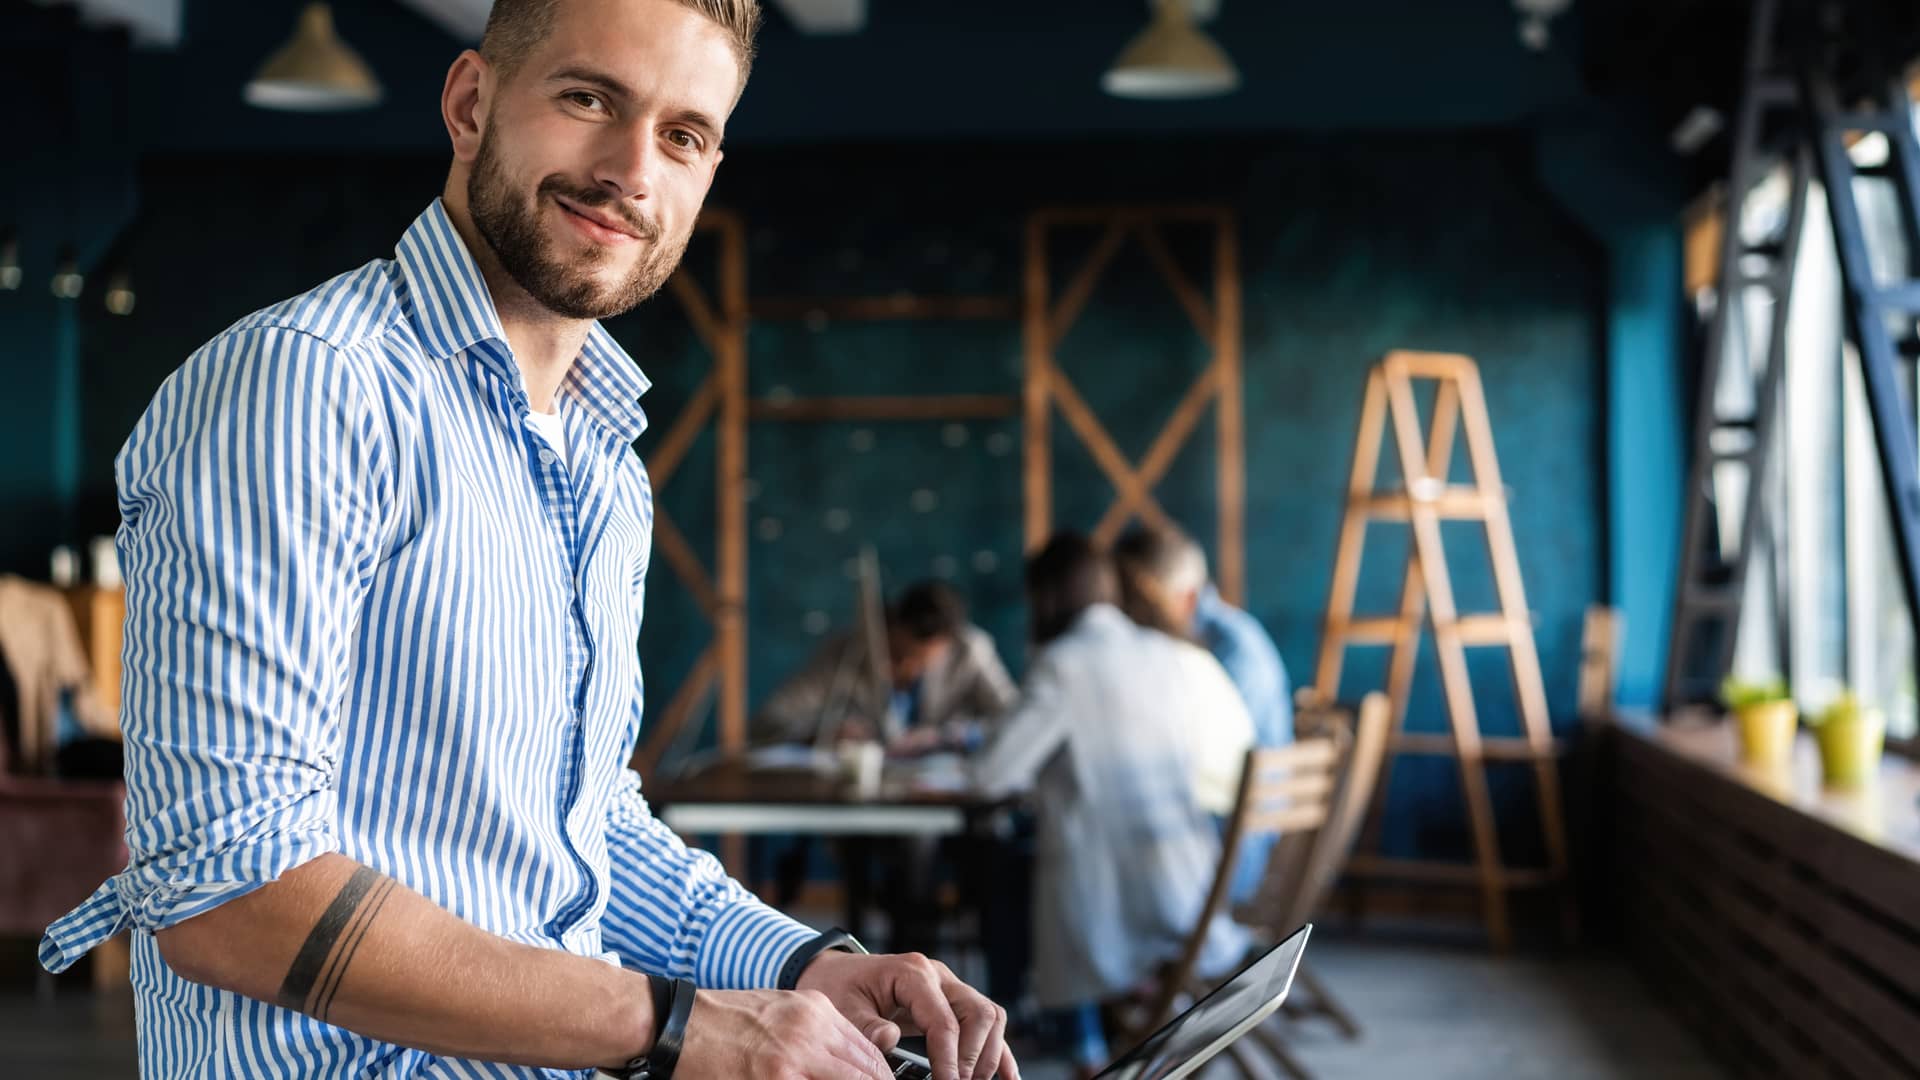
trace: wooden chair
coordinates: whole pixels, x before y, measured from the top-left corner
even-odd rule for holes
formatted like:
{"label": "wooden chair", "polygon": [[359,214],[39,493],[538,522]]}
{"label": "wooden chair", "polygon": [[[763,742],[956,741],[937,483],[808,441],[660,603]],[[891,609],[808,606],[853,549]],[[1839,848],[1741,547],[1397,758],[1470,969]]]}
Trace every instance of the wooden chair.
{"label": "wooden chair", "polygon": [[[1197,998],[1212,989],[1195,969],[1211,923],[1226,904],[1242,839],[1252,836],[1279,833],[1255,901],[1233,915],[1275,941],[1308,920],[1325,900],[1353,844],[1370,799],[1388,735],[1389,709],[1386,696],[1369,693],[1350,724],[1346,710],[1321,706],[1296,716],[1296,742],[1283,748],[1250,750],[1222,847],[1222,858],[1202,911],[1177,960],[1162,972],[1145,1004],[1118,1017],[1119,1045],[1132,1046],[1170,1019],[1180,1001]],[[1303,963],[1295,983],[1311,992],[1312,1002],[1289,1011],[1330,1015],[1353,1037],[1359,1027]],[[1292,1076],[1304,1080],[1310,1076],[1275,1033],[1262,1026],[1251,1035]],[[1261,1076],[1236,1046],[1226,1054],[1247,1078]]]}
{"label": "wooden chair", "polygon": [[[1323,727],[1350,741],[1340,788],[1334,795],[1326,823],[1311,836],[1277,843],[1258,894],[1234,913],[1236,919],[1276,941],[1309,920],[1324,907],[1357,840],[1374,793],[1391,728],[1391,705],[1386,695],[1376,691],[1363,698],[1356,716],[1338,707],[1307,705],[1296,712],[1296,731],[1310,736]],[[1331,1019],[1348,1038],[1358,1038],[1362,1029],[1352,1013],[1341,1004],[1307,962],[1303,961],[1285,1011],[1293,1017],[1322,1016]]]}

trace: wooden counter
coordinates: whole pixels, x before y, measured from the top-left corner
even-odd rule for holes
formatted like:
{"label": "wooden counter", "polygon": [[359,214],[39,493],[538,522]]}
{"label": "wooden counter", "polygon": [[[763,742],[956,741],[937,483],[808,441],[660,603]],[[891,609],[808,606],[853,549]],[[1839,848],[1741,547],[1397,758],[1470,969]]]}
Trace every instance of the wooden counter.
{"label": "wooden counter", "polygon": [[1599,813],[1611,819],[1611,890],[1619,907],[1623,936],[1636,963],[1688,1023],[1742,1076],[1920,1076],[1920,785],[1920,764],[1889,755],[1875,784],[1855,793],[1821,788],[1817,749],[1803,733],[1790,766],[1771,774],[1737,762],[1734,730],[1725,723],[1656,724],[1645,718],[1626,718],[1615,724]]}

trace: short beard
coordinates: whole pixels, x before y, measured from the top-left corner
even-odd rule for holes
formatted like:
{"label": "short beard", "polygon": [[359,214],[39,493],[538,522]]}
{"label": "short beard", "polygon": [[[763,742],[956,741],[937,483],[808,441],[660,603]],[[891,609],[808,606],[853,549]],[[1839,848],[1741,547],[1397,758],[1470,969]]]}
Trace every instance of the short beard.
{"label": "short beard", "polygon": [[[520,202],[499,158],[490,128],[484,135],[467,184],[468,210],[475,226],[509,276],[538,303],[558,315],[573,319],[607,319],[627,312],[655,294],[675,270],[687,246],[692,229],[666,238],[657,224],[630,211],[605,190],[597,187],[577,188],[558,173],[543,179],[530,202]],[[538,222],[539,200],[554,194],[619,218],[638,233],[647,247],[626,279],[611,286],[601,285],[591,271],[608,256],[605,249],[593,247],[574,264],[560,261]]]}

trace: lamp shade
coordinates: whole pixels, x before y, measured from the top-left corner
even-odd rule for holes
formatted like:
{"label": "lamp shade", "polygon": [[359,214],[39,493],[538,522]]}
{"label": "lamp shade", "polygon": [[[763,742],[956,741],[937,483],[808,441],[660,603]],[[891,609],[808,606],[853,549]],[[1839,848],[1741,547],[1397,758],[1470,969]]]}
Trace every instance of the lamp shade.
{"label": "lamp shade", "polygon": [[23,277],[23,270],[20,260],[20,250],[18,238],[11,230],[0,232],[0,291],[16,291],[21,285]]}
{"label": "lamp shade", "polygon": [[324,3],[310,3],[302,12],[293,37],[269,58],[243,92],[245,101],[258,107],[296,111],[334,111],[367,107],[377,104],[382,98],[382,88],[365,61],[335,35],[330,7]]}
{"label": "lamp shade", "polygon": [[1188,99],[1226,94],[1237,88],[1241,78],[1234,63],[1221,47],[1195,24],[1187,0],[1159,0],[1152,24],[1129,43],[1103,77],[1102,86],[1110,94],[1121,97],[1147,99]]}

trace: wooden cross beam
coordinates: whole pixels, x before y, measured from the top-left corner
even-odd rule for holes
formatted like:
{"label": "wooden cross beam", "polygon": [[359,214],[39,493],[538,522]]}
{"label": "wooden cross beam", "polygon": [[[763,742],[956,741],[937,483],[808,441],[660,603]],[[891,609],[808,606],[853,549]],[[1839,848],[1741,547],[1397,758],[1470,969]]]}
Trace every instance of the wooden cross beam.
{"label": "wooden cross beam", "polygon": [[[1241,421],[1240,289],[1234,219],[1228,211],[1201,207],[1131,208],[1042,210],[1029,220],[1026,257],[1026,375],[1023,398],[1026,433],[1025,508],[1027,548],[1043,543],[1052,530],[1051,450],[1049,424],[1055,406],[1115,489],[1116,498],[1092,531],[1093,542],[1106,547],[1135,516],[1161,527],[1172,523],[1153,494],[1211,406],[1216,410],[1219,535],[1215,577],[1228,600],[1240,603],[1244,595],[1244,439]],[[1138,464],[1127,459],[1054,357],[1115,256],[1128,238],[1135,236],[1214,356],[1187,391]],[[1202,223],[1215,229],[1214,297],[1210,303],[1181,268],[1166,244],[1160,227],[1167,222]],[[1101,236],[1055,302],[1049,297],[1048,232],[1053,227],[1103,225]]]}
{"label": "wooden cross beam", "polygon": [[668,484],[701,432],[712,422],[716,432],[718,536],[712,571],[657,499],[654,508],[654,548],[689,590],[713,628],[713,636],[649,730],[633,761],[636,768],[650,776],[671,746],[717,695],[722,747],[739,750],[745,742],[745,513],[744,509],[746,392],[744,365],[746,321],[744,227],[739,219],[721,211],[703,213],[698,231],[715,235],[720,245],[719,306],[685,268],[668,280],[668,289],[686,313],[698,338],[713,358],[713,368],[657,444],[647,463],[656,494]]}

